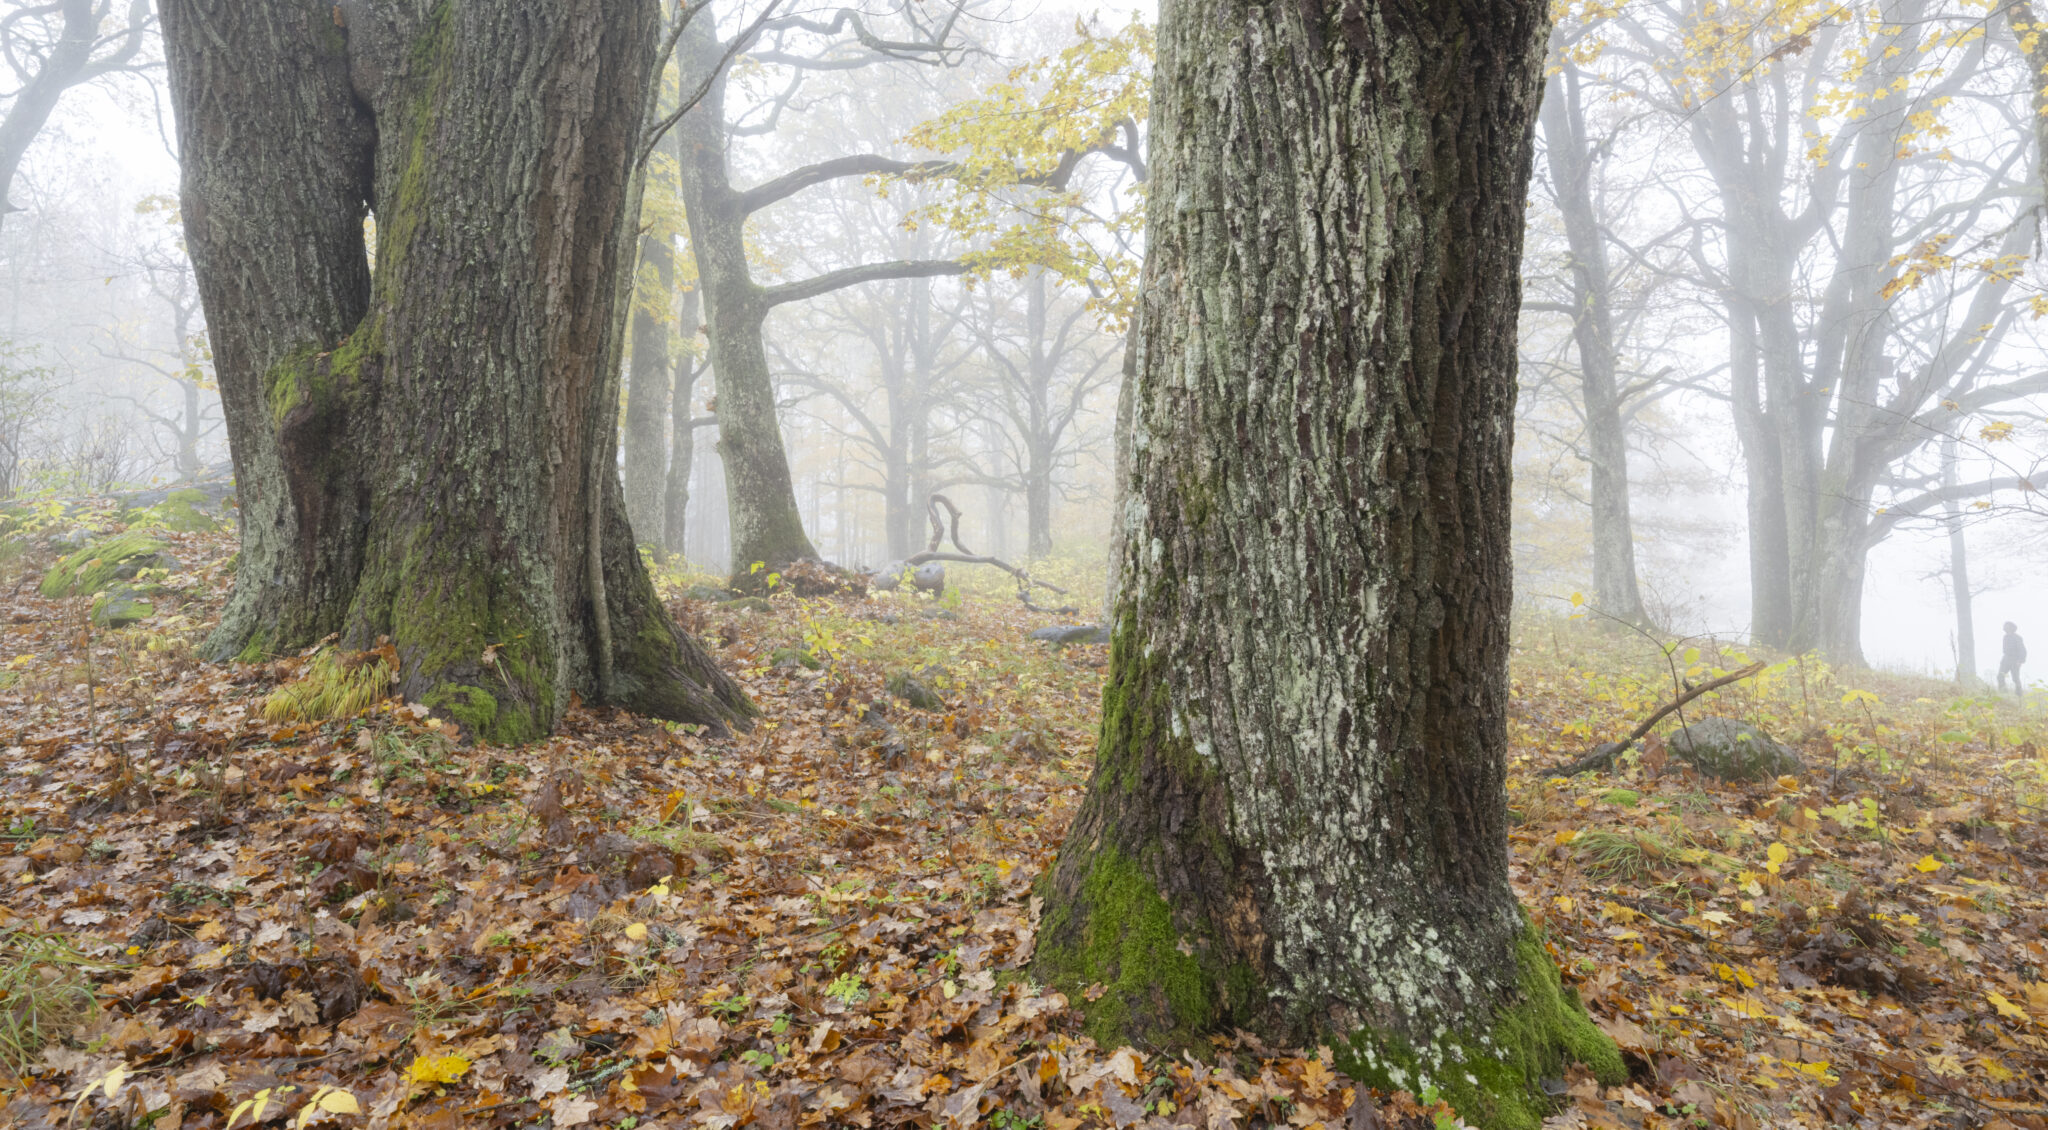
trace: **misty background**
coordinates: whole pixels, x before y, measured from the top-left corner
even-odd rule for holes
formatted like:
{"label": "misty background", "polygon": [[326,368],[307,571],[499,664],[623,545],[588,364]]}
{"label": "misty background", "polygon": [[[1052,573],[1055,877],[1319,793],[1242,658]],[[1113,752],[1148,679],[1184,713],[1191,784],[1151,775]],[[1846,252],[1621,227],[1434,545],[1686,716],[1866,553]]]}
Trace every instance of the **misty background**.
{"label": "misty background", "polygon": [[[2028,385],[2045,372],[2038,158],[2030,138],[2032,85],[2015,30],[1980,8],[1897,3],[1876,23],[1759,5],[1747,48],[1700,39],[1698,5],[1629,5],[1620,16],[1574,10],[1559,24],[1549,97],[1571,97],[1576,131],[1545,111],[1528,214],[1515,504],[1519,596],[1524,607],[1562,613],[1593,594],[1587,429],[1573,311],[1580,307],[1554,149],[1573,146],[1611,270],[1617,378],[1634,393],[1625,415],[1633,546],[1645,612],[1664,634],[1745,638],[1752,620],[1748,467],[1730,402],[1735,363],[1723,301],[1741,227],[1740,187],[1712,163],[1711,114],[1784,144],[1775,183],[1747,186],[1815,219],[1790,258],[1796,349],[1821,355],[1830,296],[1872,286],[1870,262],[1883,261],[1882,303],[1863,310],[1851,344],[1904,374],[1965,349],[1975,388]],[[967,514],[963,529],[977,549],[1011,558],[1100,558],[1108,532],[1123,329],[1100,295],[1047,272],[992,271],[985,277],[878,281],[782,307],[768,320],[767,345],[804,523],[822,555],[846,565],[879,566],[925,540],[922,504],[892,517],[885,493],[945,491]],[[130,66],[68,89],[21,159],[0,238],[0,498],[92,494],[219,474],[228,458],[196,294],[177,226],[177,167],[158,47],[148,35]],[[916,127],[1085,35],[1105,36],[1153,12],[1045,5],[987,13],[957,64],[803,74],[742,57],[727,104],[734,182],[755,184],[792,165],[853,151],[931,157],[904,140]],[[2027,490],[1989,490],[1902,521],[1870,549],[1862,599],[1861,648],[1873,666],[1951,677],[1957,667],[1953,534],[1968,546],[1977,671],[1996,670],[2000,622],[2014,619],[2048,657],[2047,522]],[[769,283],[863,260],[943,258],[975,251],[975,242],[930,219],[936,188],[850,179],[766,210],[748,230],[757,280]],[[1932,484],[2035,475],[2048,441],[2047,392],[1981,403],[1937,391],[1864,510],[1875,515]],[[729,566],[710,379],[695,382],[685,555],[712,571]],[[1884,254],[1857,260],[1857,192],[1876,152],[1890,164]],[[1131,206],[1128,174],[1107,166],[1085,172],[1084,197],[1106,216]],[[1902,84],[1867,82],[1912,16]]]}

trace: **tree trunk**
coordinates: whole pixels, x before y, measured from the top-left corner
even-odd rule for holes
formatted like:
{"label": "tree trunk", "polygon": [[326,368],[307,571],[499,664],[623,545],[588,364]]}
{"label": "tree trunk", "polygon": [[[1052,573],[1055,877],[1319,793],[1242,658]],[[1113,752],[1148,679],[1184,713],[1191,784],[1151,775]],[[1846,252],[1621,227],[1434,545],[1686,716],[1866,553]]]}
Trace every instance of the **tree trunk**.
{"label": "tree trunk", "polygon": [[1051,454],[1041,450],[1039,444],[1034,442],[1025,473],[1025,489],[1027,520],[1027,559],[1034,560],[1045,558],[1052,553],[1052,498],[1053,492]]}
{"label": "tree trunk", "polygon": [[1511,465],[1519,254],[1546,9],[1531,0],[1420,7],[1356,0],[1299,6],[1172,0],[1163,6],[1154,92],[1153,185],[1125,503],[1126,530],[1098,768],[1049,882],[1036,968],[1050,984],[1106,989],[1083,1006],[1096,1039],[1178,1048],[1235,1025],[1290,1044],[1332,1036],[1346,1071],[1388,1089],[1440,1088],[1467,1118],[1492,1127],[1536,1127],[1545,1103],[1538,1082],[1576,1056],[1618,1081],[1621,1060],[1568,994],[1509,888],[1505,781]]}
{"label": "tree trunk", "polygon": [[[705,96],[678,123],[683,194],[701,290],[705,296],[711,367],[714,373],[720,429],[718,448],[725,470],[733,584],[750,591],[761,586],[767,573],[793,562],[819,556],[803,528],[779,423],[762,330],[768,309],[745,258],[745,216],[727,175],[724,128],[725,77],[721,71],[710,83]],[[720,65],[722,53],[714,37],[713,16],[707,10],[693,18],[676,46],[686,89],[694,89]]]}
{"label": "tree trunk", "polygon": [[[1973,601],[1966,540],[1959,499],[1951,497],[1943,506],[1948,534],[1949,560],[1956,619],[1956,681],[1961,689],[1968,692],[1982,685],[1976,664]],[[1954,436],[1945,436],[1942,442],[1942,486],[1944,491],[1953,492],[1959,490],[1958,441]]]}
{"label": "tree trunk", "polygon": [[[678,362],[672,397],[670,453],[664,495],[664,546],[670,554],[686,555],[687,518],[691,476],[696,454],[695,441],[694,390],[703,370],[694,358],[685,357]],[[686,340],[695,337],[699,320],[699,298],[694,287],[682,296],[678,323]]]}
{"label": "tree trunk", "polygon": [[634,295],[631,325],[632,352],[625,410],[623,474],[626,512],[638,543],[654,545],[665,544],[663,495],[669,409],[672,399],[670,325],[658,311],[665,311],[674,299],[674,250],[665,233],[651,233],[640,240],[641,261],[653,270],[656,295]]}
{"label": "tree trunk", "polygon": [[1638,585],[1630,510],[1627,435],[1621,408],[1613,325],[1613,287],[1604,238],[1594,207],[1592,185],[1595,157],[1580,105],[1577,71],[1567,61],[1551,81],[1542,112],[1548,164],[1569,247],[1574,308],[1573,333],[1580,365],[1581,393],[1589,460],[1594,592],[1594,607],[1630,625],[1647,623]]}
{"label": "tree trunk", "polygon": [[[389,636],[401,659],[399,690],[493,742],[547,734],[574,693],[659,716],[723,727],[752,713],[739,690],[665,614],[633,547],[614,464],[620,279],[634,163],[657,26],[653,0],[582,0],[518,9],[466,4],[309,6],[284,0],[165,0],[161,14],[184,161],[183,218],[207,314],[240,490],[242,546],[235,590],[207,650],[249,658],[302,648],[333,632],[358,648]],[[366,204],[379,221],[374,277],[361,233]]]}

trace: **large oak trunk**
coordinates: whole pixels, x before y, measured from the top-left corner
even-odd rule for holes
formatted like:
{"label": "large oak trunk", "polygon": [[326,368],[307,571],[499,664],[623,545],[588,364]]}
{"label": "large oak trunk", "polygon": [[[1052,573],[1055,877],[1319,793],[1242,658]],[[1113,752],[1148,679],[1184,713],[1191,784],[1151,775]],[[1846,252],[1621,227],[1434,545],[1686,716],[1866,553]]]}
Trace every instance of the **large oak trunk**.
{"label": "large oak trunk", "polygon": [[1334,1036],[1346,1067],[1370,1081],[1415,1090],[1432,1082],[1486,1126],[1535,1126],[1542,1103],[1538,1081],[1575,1055],[1618,1077],[1619,1060],[1568,995],[1509,887],[1504,776],[1510,564],[1509,503],[1519,256],[1546,9],[1534,0],[1420,7],[1369,0],[1267,6],[1235,0],[1174,0],[1163,6],[1154,105],[1153,170],[1113,644],[1098,767],[1050,882],[1037,969],[1055,984],[1105,988],[1086,1008],[1094,1035],[1174,1047],[1235,1025],[1288,1041]]}
{"label": "large oak trunk", "polygon": [[[248,657],[300,648],[334,632],[358,647],[388,635],[402,659],[401,690],[490,740],[520,740],[547,733],[573,693],[664,717],[723,726],[750,713],[741,693],[665,615],[634,549],[615,468],[620,271],[638,138],[656,34],[653,0],[577,0],[529,6],[347,0],[335,6],[271,0],[165,0],[162,17],[183,153],[183,217],[206,308],[241,494],[242,546],[235,590],[209,650]],[[365,210],[377,221],[374,273],[364,243]]]}

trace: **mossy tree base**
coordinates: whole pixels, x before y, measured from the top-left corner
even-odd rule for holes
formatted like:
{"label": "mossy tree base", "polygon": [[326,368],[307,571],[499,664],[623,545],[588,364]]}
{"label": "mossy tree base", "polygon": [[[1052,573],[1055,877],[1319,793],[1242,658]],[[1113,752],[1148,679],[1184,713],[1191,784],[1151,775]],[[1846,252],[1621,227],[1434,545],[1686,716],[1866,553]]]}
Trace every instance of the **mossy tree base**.
{"label": "mossy tree base", "polygon": [[1488,1025],[1446,1035],[1424,1046],[1366,1029],[1350,1033],[1335,1044],[1337,1066],[1353,1078],[1381,1090],[1439,1094],[1463,1119],[1486,1130],[1537,1130],[1556,1104],[1544,1082],[1559,1083],[1572,1063],[1585,1065],[1603,1084],[1618,1085],[1629,1075],[1615,1043],[1595,1026],[1574,992],[1562,985],[1558,970],[1533,925],[1515,945],[1519,975],[1514,996],[1495,1009]]}
{"label": "mossy tree base", "polygon": [[[752,713],[741,692],[665,614],[633,545],[615,461],[623,264],[629,259],[638,148],[659,17],[652,1],[572,0],[530,9],[459,2],[308,8],[295,0],[165,0],[161,15],[185,161],[183,215],[212,338],[242,507],[236,590],[207,649],[218,659],[294,652],[331,634],[355,651],[389,640],[397,654],[397,690],[490,741],[519,742],[547,735],[574,696],[718,728],[742,722]],[[362,243],[366,204],[376,221],[374,269]]]}

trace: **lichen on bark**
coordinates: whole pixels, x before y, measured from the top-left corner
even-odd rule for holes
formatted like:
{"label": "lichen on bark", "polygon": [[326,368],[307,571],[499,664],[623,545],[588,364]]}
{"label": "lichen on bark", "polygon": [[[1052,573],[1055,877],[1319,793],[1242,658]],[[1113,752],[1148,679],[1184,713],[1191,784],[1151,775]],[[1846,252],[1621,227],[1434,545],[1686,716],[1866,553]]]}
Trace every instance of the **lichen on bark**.
{"label": "lichen on bark", "polygon": [[[718,728],[750,715],[740,690],[665,616],[624,523],[605,398],[637,153],[659,19],[651,0],[580,0],[523,9],[440,0],[430,5],[339,5],[331,19],[291,0],[165,0],[161,17],[185,160],[183,215],[208,316],[242,502],[240,571],[209,651],[221,658],[297,650],[333,633],[358,650],[388,636],[400,658],[398,689],[487,740],[517,742],[547,734],[575,693]],[[377,220],[374,272],[363,239],[366,208]]]}
{"label": "lichen on bark", "polygon": [[1168,0],[1160,23],[1146,259],[1129,374],[1130,434],[1121,475],[1113,642],[1095,776],[1043,891],[1047,906],[1034,968],[1078,1002],[1097,1038],[1198,1051],[1203,1031],[1243,1027],[1279,1044],[1343,1043],[1353,1066],[1443,1076],[1438,1088],[1480,1125],[1524,1127],[1543,1101],[1536,1081],[1576,1057],[1611,1075],[1613,1050],[1565,997],[1509,886],[1505,774],[1516,277],[1546,12],[1537,0],[1426,8],[1361,0],[1274,7],[1240,0]]}

